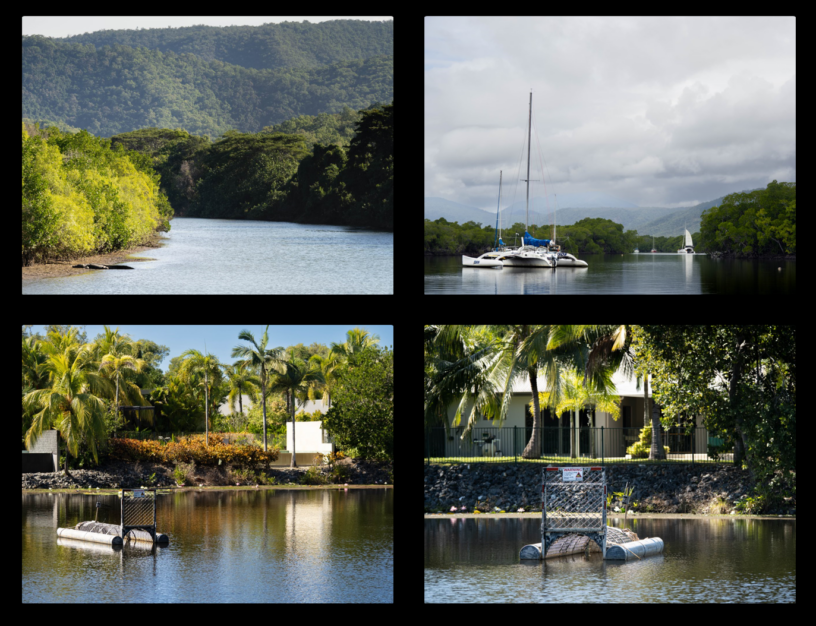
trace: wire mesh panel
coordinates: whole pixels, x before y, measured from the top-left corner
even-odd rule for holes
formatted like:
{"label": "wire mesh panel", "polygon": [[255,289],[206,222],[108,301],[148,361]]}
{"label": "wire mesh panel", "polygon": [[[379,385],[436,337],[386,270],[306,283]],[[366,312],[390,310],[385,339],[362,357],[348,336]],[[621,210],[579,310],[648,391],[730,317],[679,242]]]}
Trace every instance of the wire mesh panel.
{"label": "wire mesh panel", "polygon": [[123,489],[121,498],[122,510],[121,521],[123,536],[132,528],[150,530],[151,534],[155,535],[156,515],[156,489]]}
{"label": "wire mesh panel", "polygon": [[545,468],[543,472],[542,487],[542,508],[543,514],[542,533],[553,532],[605,532],[606,525],[605,512],[606,494],[605,471],[599,467],[576,467],[572,468]]}

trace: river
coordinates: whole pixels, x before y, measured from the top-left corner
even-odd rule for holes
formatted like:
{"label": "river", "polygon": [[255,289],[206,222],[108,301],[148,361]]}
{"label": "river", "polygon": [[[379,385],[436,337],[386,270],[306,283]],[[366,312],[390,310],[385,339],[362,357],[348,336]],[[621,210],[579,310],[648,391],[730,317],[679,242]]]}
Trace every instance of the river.
{"label": "river", "polygon": [[81,521],[92,520],[99,510],[99,522],[120,524],[119,495],[91,495],[56,493],[24,494],[22,510],[22,602],[32,603],[393,603],[393,489],[281,490],[190,491],[157,496],[157,530],[169,536],[168,545],[137,542],[115,547],[57,537],[57,527],[72,527]]}
{"label": "river", "polygon": [[[796,601],[796,523],[794,519],[701,518],[697,519],[629,519],[627,524],[640,538],[661,537],[665,546],[662,554],[629,561],[604,560],[600,554],[572,555],[541,561],[520,561],[519,552],[524,545],[541,542],[541,519],[451,519],[425,519],[425,603],[432,603],[716,603],[791,603]],[[615,519],[609,524],[620,527],[623,520]]]}
{"label": "river", "polygon": [[171,231],[166,233],[165,246],[134,255],[156,260],[128,263],[134,271],[93,271],[79,275],[57,278],[30,279],[23,282],[23,294],[393,294],[393,233],[364,230],[341,226],[313,225],[278,222],[183,218],[176,218],[171,221]]}
{"label": "river", "polygon": [[578,268],[535,269],[508,267],[497,269],[479,269],[462,266],[461,257],[425,257],[425,295],[492,294],[584,294],[589,295],[610,294],[614,295],[629,294],[657,295],[664,294],[790,295],[796,294],[796,260],[774,259],[753,260],[733,259],[712,259],[702,254],[689,255],[644,253],[620,255],[583,255],[578,257],[588,262],[588,267]]}

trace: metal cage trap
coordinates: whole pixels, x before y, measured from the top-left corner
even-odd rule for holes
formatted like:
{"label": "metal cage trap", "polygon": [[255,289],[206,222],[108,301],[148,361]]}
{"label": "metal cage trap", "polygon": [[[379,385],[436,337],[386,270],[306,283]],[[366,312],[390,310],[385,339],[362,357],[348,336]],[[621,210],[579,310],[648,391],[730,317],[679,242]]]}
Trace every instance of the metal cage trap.
{"label": "metal cage trap", "polygon": [[555,540],[569,534],[584,534],[597,543],[606,557],[606,485],[605,470],[601,467],[548,467],[543,470],[542,485],[542,558]]}

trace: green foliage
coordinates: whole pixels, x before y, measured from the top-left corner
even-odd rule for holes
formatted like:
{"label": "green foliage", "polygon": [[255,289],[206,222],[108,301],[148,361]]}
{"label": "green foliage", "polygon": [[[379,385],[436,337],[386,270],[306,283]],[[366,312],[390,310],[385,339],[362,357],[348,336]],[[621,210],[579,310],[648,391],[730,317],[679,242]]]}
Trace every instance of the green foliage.
{"label": "green foliage", "polygon": [[242,218],[360,226],[385,230],[393,230],[393,104],[354,113],[348,111],[343,114],[348,124],[358,118],[356,133],[345,150],[341,145],[315,145],[311,155],[306,150],[306,134],[299,132],[300,122],[279,126],[291,132],[271,132],[270,128],[256,134],[227,131],[221,140],[211,144],[207,138],[193,136],[185,131],[150,128],[111,137],[111,144],[144,169],[150,161],[161,181],[160,185],[178,215],[229,219]]}
{"label": "green foliage", "polygon": [[58,124],[84,128],[96,135],[108,136],[146,127],[185,128],[195,134],[215,137],[232,129],[251,133],[295,117],[363,108],[377,101],[391,101],[393,94],[392,22],[341,21],[306,25],[298,24],[224,28],[156,29],[141,31],[101,31],[63,41],[39,36],[23,37],[23,116],[39,120],[57,120]]}
{"label": "green foliage", "polygon": [[648,344],[651,357],[649,368],[654,377],[653,384],[654,398],[663,408],[663,426],[688,423],[685,416],[702,415],[706,428],[716,433],[724,433],[735,440],[735,463],[744,462],[757,480],[757,494],[765,496],[768,503],[779,502],[781,498],[795,497],[796,437],[796,407],[795,327],[782,325],[673,326],[669,325],[641,325],[644,336],[635,338],[633,345],[636,351],[641,351],[641,344]]}
{"label": "green foliage", "polygon": [[137,154],[134,163],[122,150],[111,150],[109,141],[95,138],[84,130],[74,134],[62,132],[55,128],[29,136],[24,123],[22,152],[23,172],[23,265],[56,257],[70,258],[93,252],[103,252],[129,247],[144,242],[155,229],[168,229],[169,206],[158,190],[158,178]]}
{"label": "green foliage", "polygon": [[703,212],[699,245],[702,249],[744,255],[796,254],[796,183],[777,183],[776,179],[763,190],[727,195],[719,207],[713,207]]}
{"label": "green foliage", "polygon": [[[631,455],[631,459],[642,458],[649,458],[652,434],[652,426],[650,421],[641,430],[638,442],[627,448],[627,454]],[[670,451],[669,446],[664,446],[665,453],[668,455]]]}
{"label": "green foliage", "polygon": [[97,47],[122,45],[134,48],[142,47],[180,57],[191,55],[210,61],[219,61],[248,68],[267,69],[294,67],[318,67],[333,63],[392,53],[393,47],[393,21],[334,20],[315,23],[293,22],[270,23],[259,26],[241,26],[219,27],[200,25],[177,28],[157,28],[134,30],[102,30],[55,40],[79,44],[90,44]]}
{"label": "green foliage", "polygon": [[323,426],[334,438],[340,448],[357,447],[359,455],[367,459],[393,459],[393,352],[388,349],[370,348],[349,359],[348,368],[339,375],[339,387],[332,393],[332,404],[323,421]]}
{"label": "green foliage", "polygon": [[[557,242],[563,249],[575,254],[619,254],[633,250],[637,234],[634,230],[624,233],[622,224],[601,218],[585,218],[570,226],[558,226],[557,231],[558,235]],[[495,239],[495,226],[482,227],[474,222],[468,222],[462,225],[440,218],[435,221],[425,220],[425,252],[432,254],[460,254],[479,255],[493,248]],[[520,245],[520,241],[516,244],[508,233],[523,233],[525,227],[522,222],[518,222],[504,229],[503,240],[507,245]],[[531,225],[528,230],[531,236],[540,239],[551,239],[552,227]]]}

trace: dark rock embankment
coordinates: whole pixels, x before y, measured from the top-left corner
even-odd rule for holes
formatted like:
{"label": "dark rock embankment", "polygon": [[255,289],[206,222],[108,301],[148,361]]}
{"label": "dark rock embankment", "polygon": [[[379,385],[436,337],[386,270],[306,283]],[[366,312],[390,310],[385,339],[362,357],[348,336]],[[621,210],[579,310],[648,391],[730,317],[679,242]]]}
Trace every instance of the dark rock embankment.
{"label": "dark rock embankment", "polygon": [[[22,489],[59,489],[88,487],[92,488],[155,487],[170,487],[176,484],[173,473],[174,466],[149,463],[132,464],[118,462],[92,469],[69,470],[71,475],[66,477],[62,471],[55,473],[32,473],[22,474]],[[351,485],[392,484],[389,473],[393,471],[393,463],[370,461],[354,461],[345,459],[341,462],[348,467],[349,477],[346,482]],[[228,468],[218,468],[197,466],[193,475],[189,481],[190,485],[222,486],[239,484],[244,485],[264,484],[252,479],[235,479]],[[264,470],[268,479],[274,478],[278,485],[300,484],[302,475],[311,468],[304,466],[293,469],[278,467]],[[325,465],[317,469],[332,483],[330,469]]]}
{"label": "dark rock embankment", "polygon": [[[752,488],[748,472],[732,465],[656,465],[634,464],[606,465],[608,493],[623,492],[626,484],[634,489],[630,501],[638,506],[628,508],[641,513],[731,513],[740,499],[751,494]],[[538,464],[499,465],[484,464],[458,464],[449,466],[425,465],[425,513],[448,512],[454,505],[460,512],[492,511],[496,508],[507,512],[528,511],[541,511],[541,475],[543,466]],[[795,501],[785,508],[767,512],[774,514],[795,514]],[[620,499],[615,495],[610,513],[617,507],[622,511]]]}

